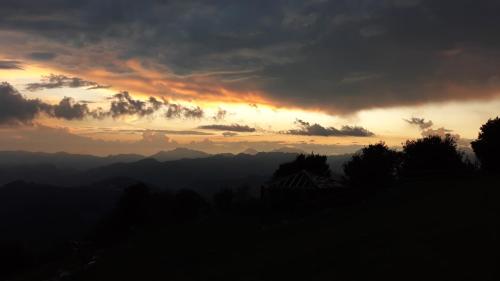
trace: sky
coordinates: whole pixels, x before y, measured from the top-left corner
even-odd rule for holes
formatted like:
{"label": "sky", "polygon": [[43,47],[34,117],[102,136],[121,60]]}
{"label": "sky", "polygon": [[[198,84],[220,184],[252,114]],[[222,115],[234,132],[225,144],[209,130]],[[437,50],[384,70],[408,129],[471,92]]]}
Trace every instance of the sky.
{"label": "sky", "polygon": [[61,151],[102,155],[125,153],[151,154],[158,151],[184,147],[215,153],[237,153],[250,148],[260,151],[270,151],[282,148],[327,154],[351,153],[368,144],[384,141],[391,147],[399,147],[407,140],[429,135],[452,134],[463,147],[477,136],[481,124],[500,114],[500,38],[498,34],[500,1],[474,0],[306,0],[302,1],[158,0],[45,0],[1,0],[0,8],[0,150]]}

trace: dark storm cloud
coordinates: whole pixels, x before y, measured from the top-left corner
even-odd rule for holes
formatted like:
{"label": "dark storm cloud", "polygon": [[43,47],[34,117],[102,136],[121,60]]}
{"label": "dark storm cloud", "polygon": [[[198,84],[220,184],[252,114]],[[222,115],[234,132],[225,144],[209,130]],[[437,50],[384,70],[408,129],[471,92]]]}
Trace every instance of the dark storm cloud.
{"label": "dark storm cloud", "polygon": [[367,137],[375,135],[366,129],[361,127],[355,126],[343,126],[340,130],[333,127],[325,127],[318,124],[311,124],[302,120],[297,119],[296,124],[299,128],[290,130],[284,133],[292,135],[313,136],[344,136]]}
{"label": "dark storm cloud", "polygon": [[231,125],[224,125],[215,124],[211,125],[205,125],[197,127],[200,129],[211,130],[223,131],[238,132],[254,132],[257,130],[254,128],[250,127],[246,125],[233,124]]}
{"label": "dark storm cloud", "polygon": [[433,122],[431,120],[425,121],[425,119],[423,118],[412,117],[411,119],[404,119],[404,121],[405,121],[409,124],[417,126],[422,130],[428,129],[429,128],[433,126]]}
{"label": "dark storm cloud", "polygon": [[4,69],[5,70],[11,69],[12,70],[23,70],[21,62],[12,60],[0,60],[0,70]]}
{"label": "dark storm cloud", "polygon": [[50,74],[50,75],[42,77],[42,81],[39,83],[29,83],[26,87],[27,90],[32,91],[36,91],[46,89],[51,89],[67,87],[72,88],[76,88],[87,87],[88,90],[104,88],[108,88],[111,86],[104,86],[92,81],[88,81],[81,78],[75,77],[69,77],[64,75],[60,75]]}
{"label": "dark storm cloud", "polygon": [[[4,0],[0,5],[0,29],[34,34],[76,49],[88,46],[98,46],[117,53],[121,59],[135,58],[154,61],[180,77],[209,72],[212,79],[226,89],[263,92],[265,97],[278,104],[323,109],[332,112],[350,112],[366,108],[418,104],[428,102],[490,97],[500,89],[500,38],[498,34],[500,2],[493,0],[475,1],[391,0],[283,1],[229,1],[225,0],[203,1],[176,0],[168,1],[151,0],[147,1],[53,0],[44,1],[24,0]],[[94,61],[92,66],[107,68],[111,62]]]}

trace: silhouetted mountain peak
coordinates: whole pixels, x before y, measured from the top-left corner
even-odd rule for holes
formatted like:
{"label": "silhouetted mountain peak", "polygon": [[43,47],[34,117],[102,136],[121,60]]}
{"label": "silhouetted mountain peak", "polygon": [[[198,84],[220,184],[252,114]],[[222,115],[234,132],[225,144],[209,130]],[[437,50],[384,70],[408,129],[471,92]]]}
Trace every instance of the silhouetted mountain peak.
{"label": "silhouetted mountain peak", "polygon": [[271,152],[288,153],[301,154],[305,154],[305,150],[304,152],[303,150],[291,147],[283,147],[276,149],[271,151]]}
{"label": "silhouetted mountain peak", "polygon": [[249,148],[241,152],[242,154],[255,155],[259,153],[259,151],[256,151],[258,150],[251,148]]}
{"label": "silhouetted mountain peak", "polygon": [[210,154],[200,151],[180,147],[169,151],[161,151],[155,154],[150,156],[150,158],[152,158],[162,162],[166,161],[170,161],[184,159],[188,159],[205,158],[210,156]]}

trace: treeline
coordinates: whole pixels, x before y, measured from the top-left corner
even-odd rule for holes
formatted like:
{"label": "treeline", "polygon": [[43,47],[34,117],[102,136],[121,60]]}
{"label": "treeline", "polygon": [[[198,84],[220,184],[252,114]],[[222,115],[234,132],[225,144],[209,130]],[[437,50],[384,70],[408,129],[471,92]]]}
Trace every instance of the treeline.
{"label": "treeline", "polygon": [[448,135],[444,137],[436,136],[428,136],[420,139],[406,141],[401,152],[390,149],[383,142],[365,147],[348,162],[344,166],[345,179],[348,184],[353,187],[372,190],[392,186],[400,180],[410,180],[415,178],[436,177],[451,177],[475,172],[496,173],[500,172],[500,120],[498,117],[490,120],[481,127],[478,139],[470,143],[479,163],[473,163],[458,149],[456,141],[452,136]]}
{"label": "treeline", "polygon": [[[479,163],[473,163],[459,150],[455,139],[449,135],[444,137],[430,136],[415,140],[410,140],[405,143],[401,151],[392,150],[384,143],[369,145],[353,156],[351,160],[344,164],[344,188],[338,189],[297,192],[290,190],[293,194],[303,197],[290,196],[291,202],[264,202],[250,193],[247,189],[223,189],[208,200],[194,191],[182,190],[174,193],[168,191],[152,192],[146,185],[137,185],[126,189],[113,214],[102,223],[98,229],[98,238],[108,243],[140,227],[169,224],[181,224],[214,214],[228,214],[234,216],[248,216],[259,217],[261,222],[272,222],[285,216],[332,207],[336,204],[351,204],[375,194],[379,191],[393,187],[397,187],[399,183],[415,180],[423,181],[437,179],[450,179],[456,177],[480,175],[484,173],[495,173],[500,171],[500,118],[490,119],[482,128],[478,139],[471,143]],[[312,154],[310,155],[299,155],[294,161],[280,165],[273,175],[274,180],[292,175],[301,171],[305,171],[318,177],[327,178],[331,176],[326,156]],[[281,214],[276,216],[276,211]]]}

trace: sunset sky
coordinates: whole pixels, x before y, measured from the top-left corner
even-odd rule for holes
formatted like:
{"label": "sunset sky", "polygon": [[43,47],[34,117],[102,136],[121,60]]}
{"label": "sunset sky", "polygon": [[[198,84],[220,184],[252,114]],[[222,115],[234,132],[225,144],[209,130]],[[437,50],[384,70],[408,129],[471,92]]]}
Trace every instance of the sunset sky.
{"label": "sunset sky", "polygon": [[185,0],[116,1],[112,0],[1,0],[0,8],[0,150],[61,151],[102,155],[122,153],[150,154],[179,147],[186,147],[213,153],[236,153],[252,148],[263,152],[285,147],[328,154],[353,152],[364,145],[381,141],[396,147],[406,140],[432,134],[453,134],[463,147],[476,138],[480,125],[500,112],[500,1],[373,0],[244,1],[218,0],[195,1]]}

